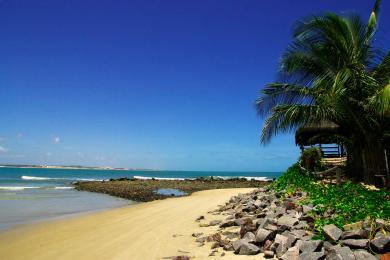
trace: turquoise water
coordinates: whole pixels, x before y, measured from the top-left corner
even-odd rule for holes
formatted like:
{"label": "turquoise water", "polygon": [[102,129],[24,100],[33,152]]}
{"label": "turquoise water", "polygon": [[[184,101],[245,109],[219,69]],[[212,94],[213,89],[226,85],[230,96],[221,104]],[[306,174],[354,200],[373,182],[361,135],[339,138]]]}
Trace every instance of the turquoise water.
{"label": "turquoise water", "polygon": [[[271,179],[280,175],[282,173],[274,172],[223,172],[191,171],[127,171],[105,170],[84,170],[62,169],[18,168],[0,167],[0,230],[9,228],[17,225],[56,218],[60,218],[76,214],[100,210],[127,205],[134,204],[134,202],[101,194],[85,192],[80,192],[73,189],[72,183],[78,181],[107,180],[113,178],[123,178],[121,177],[144,179],[154,178],[159,179],[190,179],[200,177],[216,176],[225,178],[240,177],[259,179]],[[162,189],[157,192],[172,195],[184,195],[176,190]]]}
{"label": "turquoise water", "polygon": [[135,171],[101,170],[54,169],[39,168],[16,168],[0,167],[0,190],[14,190],[12,191],[30,189],[72,189],[72,182],[81,181],[106,180],[113,178],[121,178],[121,177],[146,179],[150,178],[173,179],[184,179],[201,177],[216,176],[225,178],[240,177],[259,179],[271,179],[280,175],[280,172],[223,172],[201,171],[145,171],[139,170]]}

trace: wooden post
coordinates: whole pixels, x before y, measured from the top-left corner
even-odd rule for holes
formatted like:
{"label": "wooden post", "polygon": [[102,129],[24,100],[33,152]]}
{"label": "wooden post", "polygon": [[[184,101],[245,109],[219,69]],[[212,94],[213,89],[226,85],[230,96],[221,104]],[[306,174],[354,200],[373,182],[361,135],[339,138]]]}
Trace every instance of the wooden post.
{"label": "wooden post", "polygon": [[341,184],[341,169],[338,167],[336,170],[336,184],[339,185]]}
{"label": "wooden post", "polygon": [[384,149],[385,162],[386,166],[386,181],[385,185],[388,189],[389,188],[390,182],[389,164],[387,156],[387,151],[388,150]]}

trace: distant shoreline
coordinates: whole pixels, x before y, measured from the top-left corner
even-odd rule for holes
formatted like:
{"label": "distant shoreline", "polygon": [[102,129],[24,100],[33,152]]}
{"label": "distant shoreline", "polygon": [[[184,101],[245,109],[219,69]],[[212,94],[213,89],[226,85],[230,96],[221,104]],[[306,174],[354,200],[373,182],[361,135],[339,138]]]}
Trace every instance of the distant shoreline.
{"label": "distant shoreline", "polygon": [[56,169],[83,170],[105,170],[126,171],[160,171],[156,169],[147,169],[127,168],[106,167],[90,166],[71,166],[51,165],[18,165],[6,164],[2,164],[0,167],[7,168],[25,168],[52,169]]}

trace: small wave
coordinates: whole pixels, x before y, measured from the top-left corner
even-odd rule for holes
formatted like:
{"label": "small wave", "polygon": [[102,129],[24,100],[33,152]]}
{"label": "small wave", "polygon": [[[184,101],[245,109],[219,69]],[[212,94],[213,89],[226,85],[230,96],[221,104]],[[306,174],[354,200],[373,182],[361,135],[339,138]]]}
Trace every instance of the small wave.
{"label": "small wave", "polygon": [[151,179],[160,180],[192,180],[189,178],[173,178],[165,177],[167,178],[163,177],[154,177],[138,176],[133,176],[134,179],[145,180],[153,180]]}
{"label": "small wave", "polygon": [[78,181],[103,181],[103,179],[84,178],[64,178],[46,177],[28,176],[21,176],[21,179],[26,180],[36,181],[43,180],[61,180]]}
{"label": "small wave", "polygon": [[40,187],[24,186],[0,186],[0,190],[11,190],[15,191],[19,190],[32,189],[39,189]]}
{"label": "small wave", "polygon": [[74,189],[74,187],[70,187],[64,186],[66,187],[60,186],[54,187],[55,190],[61,190]]}
{"label": "small wave", "polygon": [[0,186],[0,190],[8,190],[17,191],[31,189],[52,190],[63,190],[74,189],[74,187],[68,186],[31,186]]}

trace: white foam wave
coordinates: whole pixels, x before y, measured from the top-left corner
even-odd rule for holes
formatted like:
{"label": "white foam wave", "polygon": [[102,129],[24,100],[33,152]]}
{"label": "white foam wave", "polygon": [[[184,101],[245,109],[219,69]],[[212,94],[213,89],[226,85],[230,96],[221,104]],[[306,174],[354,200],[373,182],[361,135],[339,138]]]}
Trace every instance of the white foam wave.
{"label": "white foam wave", "polygon": [[21,179],[28,180],[48,180],[52,178],[43,177],[27,176],[22,176]]}
{"label": "white foam wave", "polygon": [[74,189],[74,187],[66,186],[54,186],[56,187],[48,186],[0,186],[0,190],[8,190],[17,191],[31,189],[36,189],[53,190],[51,189],[59,190],[63,190]]}
{"label": "white foam wave", "polygon": [[74,189],[74,187],[60,186],[56,186],[58,187],[54,187],[54,189],[59,190],[60,190]]}
{"label": "white foam wave", "polygon": [[24,186],[0,186],[0,190],[11,190],[15,191],[19,190],[32,189],[39,189],[40,187]]}

